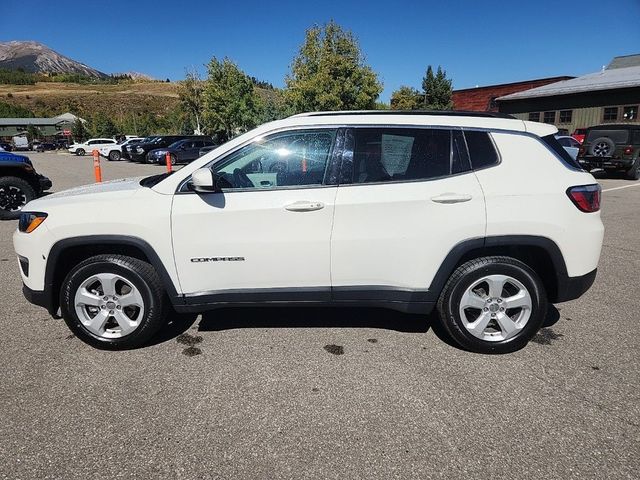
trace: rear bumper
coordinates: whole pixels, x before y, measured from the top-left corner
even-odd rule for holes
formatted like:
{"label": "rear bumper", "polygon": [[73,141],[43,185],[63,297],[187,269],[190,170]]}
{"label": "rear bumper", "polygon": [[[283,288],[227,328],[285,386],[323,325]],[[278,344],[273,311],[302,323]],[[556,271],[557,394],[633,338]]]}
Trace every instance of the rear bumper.
{"label": "rear bumper", "polygon": [[630,169],[634,162],[634,159],[620,159],[605,157],[583,157],[578,159],[579,164],[588,171],[595,168],[610,169]]}
{"label": "rear bumper", "polygon": [[597,272],[597,268],[592,271],[584,275],[576,277],[567,277],[564,279],[559,281],[557,296],[557,298],[553,300],[556,302],[564,302],[576,299],[582,296],[593,284],[595,280]]}

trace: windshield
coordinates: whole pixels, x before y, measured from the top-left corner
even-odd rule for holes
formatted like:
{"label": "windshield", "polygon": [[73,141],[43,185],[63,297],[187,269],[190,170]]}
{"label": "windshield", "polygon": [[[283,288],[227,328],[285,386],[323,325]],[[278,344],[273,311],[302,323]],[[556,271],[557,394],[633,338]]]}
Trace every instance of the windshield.
{"label": "windshield", "polygon": [[621,129],[618,130],[614,129],[594,129],[589,131],[587,135],[586,142],[592,142],[599,138],[603,137],[608,138],[617,144],[624,144],[628,142],[629,136],[629,131]]}
{"label": "windshield", "polygon": [[174,149],[178,148],[185,143],[185,140],[179,140],[169,145],[168,148]]}

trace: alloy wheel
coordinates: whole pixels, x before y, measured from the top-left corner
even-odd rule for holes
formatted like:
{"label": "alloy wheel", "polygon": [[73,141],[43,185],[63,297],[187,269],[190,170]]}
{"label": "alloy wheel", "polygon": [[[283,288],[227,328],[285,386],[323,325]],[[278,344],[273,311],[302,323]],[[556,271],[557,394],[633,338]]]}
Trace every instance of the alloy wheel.
{"label": "alloy wheel", "polygon": [[461,298],[459,312],[463,324],[467,331],[481,340],[493,342],[507,340],[515,336],[525,327],[532,313],[532,297],[528,290],[521,282],[510,276],[494,274],[483,277],[476,281],[466,289]]}
{"label": "alloy wheel", "polygon": [[608,156],[610,152],[610,146],[608,143],[604,142],[599,142],[594,146],[593,151],[594,155],[600,157]]}
{"label": "alloy wheel", "polygon": [[138,288],[130,281],[119,275],[111,273],[99,273],[88,278],[82,282],[75,295],[74,303],[77,316],[80,321],[88,331],[97,336],[105,338],[119,338],[130,334],[136,330],[140,325],[145,313],[144,300]]}
{"label": "alloy wheel", "polygon": [[19,211],[27,202],[27,195],[17,186],[10,185],[8,186],[0,187],[0,209],[12,212]]}

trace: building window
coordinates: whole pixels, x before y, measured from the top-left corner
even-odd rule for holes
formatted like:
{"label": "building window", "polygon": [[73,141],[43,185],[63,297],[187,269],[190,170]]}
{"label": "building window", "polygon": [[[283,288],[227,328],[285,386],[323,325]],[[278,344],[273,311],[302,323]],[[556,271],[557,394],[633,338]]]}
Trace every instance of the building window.
{"label": "building window", "polygon": [[604,109],[603,120],[606,121],[617,121],[618,117],[618,107],[607,107],[605,108]]}
{"label": "building window", "polygon": [[572,121],[572,110],[564,110],[559,112],[559,123],[571,123]]}
{"label": "building window", "polygon": [[530,112],[528,115],[528,120],[530,121],[539,122],[540,120],[540,113],[538,112]]}
{"label": "building window", "polygon": [[494,96],[490,98],[489,105],[489,110],[492,111],[497,111],[498,107],[497,100],[496,102],[497,97],[495,96]]}
{"label": "building window", "polygon": [[638,107],[637,105],[635,106],[629,106],[623,107],[623,120],[637,120],[638,118]]}
{"label": "building window", "polygon": [[555,123],[556,112],[554,111],[550,111],[552,112],[544,112],[544,114],[543,119],[544,123],[548,123],[553,124]]}

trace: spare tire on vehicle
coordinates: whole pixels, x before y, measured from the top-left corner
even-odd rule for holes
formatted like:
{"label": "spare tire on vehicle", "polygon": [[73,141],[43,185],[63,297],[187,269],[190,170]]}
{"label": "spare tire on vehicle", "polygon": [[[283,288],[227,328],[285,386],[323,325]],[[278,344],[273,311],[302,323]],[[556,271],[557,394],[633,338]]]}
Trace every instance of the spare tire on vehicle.
{"label": "spare tire on vehicle", "polygon": [[600,137],[591,142],[588,152],[592,155],[598,157],[605,157],[612,156],[615,149],[615,144],[610,138],[606,137]]}

